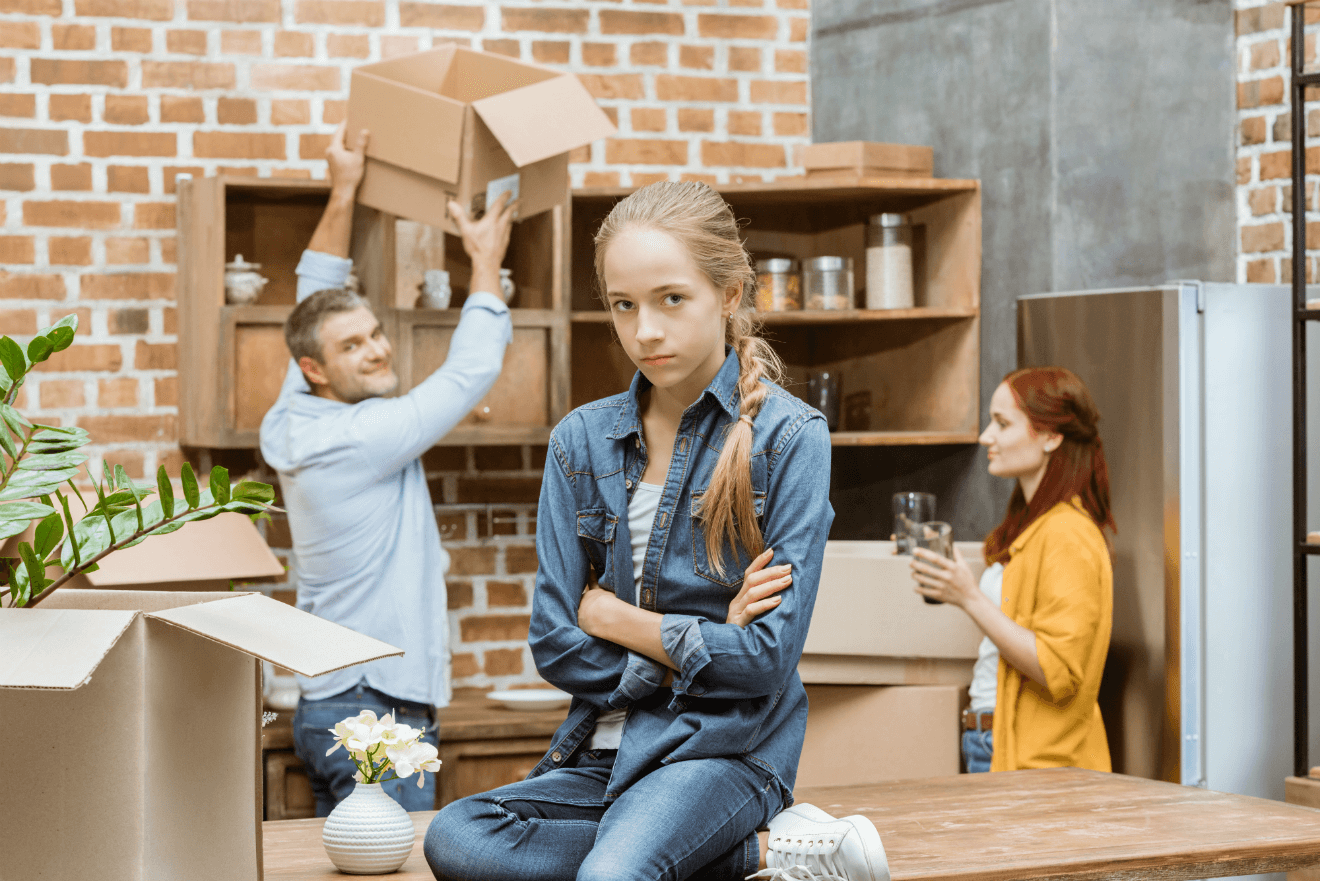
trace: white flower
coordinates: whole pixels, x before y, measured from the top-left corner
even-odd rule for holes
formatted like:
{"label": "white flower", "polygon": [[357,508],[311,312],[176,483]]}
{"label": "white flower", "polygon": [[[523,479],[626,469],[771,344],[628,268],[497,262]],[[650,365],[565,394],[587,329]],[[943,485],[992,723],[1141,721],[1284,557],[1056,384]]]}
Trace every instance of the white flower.
{"label": "white flower", "polygon": [[387,746],[386,753],[398,778],[406,778],[419,771],[418,782],[419,789],[424,785],[424,778],[420,772],[429,771],[434,772],[439,770],[441,764],[436,746],[417,740],[411,740],[407,743],[397,746]]}

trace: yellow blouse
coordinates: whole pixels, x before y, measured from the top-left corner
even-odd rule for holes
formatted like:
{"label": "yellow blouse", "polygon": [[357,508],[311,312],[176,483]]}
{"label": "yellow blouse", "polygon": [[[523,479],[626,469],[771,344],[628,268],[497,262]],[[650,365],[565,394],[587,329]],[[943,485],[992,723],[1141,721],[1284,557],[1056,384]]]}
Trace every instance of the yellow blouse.
{"label": "yellow blouse", "polygon": [[1110,772],[1111,762],[1097,697],[1110,641],[1113,607],[1111,562],[1103,533],[1075,499],[1072,504],[1059,503],[1028,526],[1010,547],[1010,559],[1003,572],[1002,611],[1019,624],[1035,632],[1037,656],[1049,686],[1042,688],[1000,659],[993,727],[992,772],[1066,765]]}

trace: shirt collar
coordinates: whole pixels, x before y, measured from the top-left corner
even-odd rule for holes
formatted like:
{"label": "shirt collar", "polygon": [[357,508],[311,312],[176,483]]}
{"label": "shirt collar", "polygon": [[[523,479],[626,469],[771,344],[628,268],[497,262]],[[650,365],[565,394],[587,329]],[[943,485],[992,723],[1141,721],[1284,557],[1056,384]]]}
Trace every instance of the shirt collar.
{"label": "shirt collar", "polygon": [[[725,345],[726,357],[718,373],[698,399],[689,409],[708,397],[713,400],[734,420],[739,417],[738,384],[741,366],[731,346]],[[617,440],[641,433],[641,424],[639,398],[640,394],[650,388],[651,384],[640,371],[636,371],[618,418],[608,438]]]}
{"label": "shirt collar", "polygon": [[1057,512],[1070,506],[1090,517],[1083,507],[1079,496],[1075,496],[1067,502],[1059,502],[1050,509],[1042,514],[1024,529],[1010,546],[1010,555],[1014,555],[1021,551],[1030,539],[1041,527],[1044,522]]}

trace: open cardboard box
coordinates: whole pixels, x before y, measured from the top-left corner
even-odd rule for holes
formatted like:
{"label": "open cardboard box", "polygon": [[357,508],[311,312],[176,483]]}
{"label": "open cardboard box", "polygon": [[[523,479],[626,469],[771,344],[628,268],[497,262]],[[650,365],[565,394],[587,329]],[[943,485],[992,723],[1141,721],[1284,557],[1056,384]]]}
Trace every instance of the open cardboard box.
{"label": "open cardboard box", "polygon": [[928,146],[893,144],[861,141],[810,143],[799,148],[798,158],[808,179],[841,179],[867,177],[899,177],[928,178],[933,175],[933,149]]}
{"label": "open cardboard box", "polygon": [[370,132],[364,176],[357,195],[358,202],[382,211],[459,233],[446,211],[447,200],[455,198],[472,212],[483,209],[504,188],[516,181],[520,218],[546,211],[568,198],[568,152],[614,133],[616,129],[575,76],[446,43],[435,49],[358,67],[351,74],[347,127],[351,133],[364,128]]}
{"label": "open cardboard box", "polygon": [[[848,685],[968,685],[983,634],[965,613],[953,606],[927,604],[914,590],[909,556],[895,556],[893,541],[828,541],[826,548],[818,593],[799,669],[803,682]],[[980,542],[960,542],[956,544],[978,580],[985,568]]]}
{"label": "open cardboard box", "polygon": [[0,791],[0,816],[7,818],[0,867],[2,881],[96,879],[112,881],[259,881],[262,877],[261,658],[311,677],[402,651],[258,594],[236,593],[58,589],[34,609],[0,609],[0,718],[7,722],[9,762]]}

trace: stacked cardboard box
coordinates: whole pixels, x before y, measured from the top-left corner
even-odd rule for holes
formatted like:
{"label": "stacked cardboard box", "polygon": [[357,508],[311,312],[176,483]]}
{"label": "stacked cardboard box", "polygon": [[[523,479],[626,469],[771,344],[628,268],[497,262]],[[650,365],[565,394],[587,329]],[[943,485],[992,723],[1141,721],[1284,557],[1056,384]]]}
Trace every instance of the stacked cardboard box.
{"label": "stacked cardboard box", "polygon": [[[910,556],[895,556],[893,542],[828,541],[816,604],[799,671],[807,688],[810,704],[808,727],[797,783],[799,787],[845,783],[865,784],[894,779],[955,774],[959,771],[960,716],[982,634],[964,613],[954,607],[926,604],[915,591],[909,568]],[[978,579],[984,567],[978,543],[959,543],[959,549]]]}

